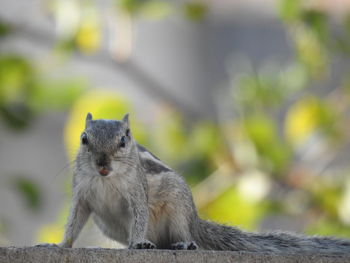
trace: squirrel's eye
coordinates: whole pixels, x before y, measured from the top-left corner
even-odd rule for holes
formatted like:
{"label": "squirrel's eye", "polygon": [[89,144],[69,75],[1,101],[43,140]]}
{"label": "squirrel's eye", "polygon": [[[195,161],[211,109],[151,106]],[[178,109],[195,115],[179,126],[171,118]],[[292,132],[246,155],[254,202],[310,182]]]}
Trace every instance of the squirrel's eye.
{"label": "squirrel's eye", "polygon": [[87,145],[88,143],[87,133],[86,135],[85,131],[81,136],[81,140],[82,144]]}
{"label": "squirrel's eye", "polygon": [[125,146],[126,141],[126,137],[124,136],[122,136],[120,140],[120,145],[119,143],[120,147],[124,148]]}

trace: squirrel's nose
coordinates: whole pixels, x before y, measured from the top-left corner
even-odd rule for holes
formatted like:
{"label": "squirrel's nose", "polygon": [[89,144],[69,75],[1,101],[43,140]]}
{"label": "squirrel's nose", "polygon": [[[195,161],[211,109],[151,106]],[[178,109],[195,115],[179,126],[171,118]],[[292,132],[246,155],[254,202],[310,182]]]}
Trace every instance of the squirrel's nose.
{"label": "squirrel's nose", "polygon": [[109,168],[103,167],[99,169],[99,172],[101,176],[106,176],[110,173],[111,169]]}
{"label": "squirrel's nose", "polygon": [[101,176],[107,176],[111,171],[110,163],[109,159],[106,154],[101,154],[97,160],[96,161],[96,165]]}

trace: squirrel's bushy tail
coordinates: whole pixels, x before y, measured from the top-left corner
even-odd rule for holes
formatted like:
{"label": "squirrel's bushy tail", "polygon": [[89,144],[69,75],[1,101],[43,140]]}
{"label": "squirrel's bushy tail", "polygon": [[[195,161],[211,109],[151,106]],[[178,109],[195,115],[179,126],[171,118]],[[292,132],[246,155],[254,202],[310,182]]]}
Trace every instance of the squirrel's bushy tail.
{"label": "squirrel's bushy tail", "polygon": [[288,253],[302,252],[335,253],[350,253],[350,240],[340,239],[328,237],[311,237],[282,232],[264,233],[265,234],[250,233],[242,231],[236,228],[223,225],[199,219],[199,226],[195,233],[193,233],[196,241],[200,248],[204,249],[213,250],[249,251],[254,252],[290,252]]}

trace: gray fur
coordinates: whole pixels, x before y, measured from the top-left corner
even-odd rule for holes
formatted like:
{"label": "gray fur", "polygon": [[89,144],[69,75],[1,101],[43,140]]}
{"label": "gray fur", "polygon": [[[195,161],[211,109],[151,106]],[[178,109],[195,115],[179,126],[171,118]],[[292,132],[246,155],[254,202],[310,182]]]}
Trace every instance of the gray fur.
{"label": "gray fur", "polygon": [[[350,241],[325,237],[309,237],[286,233],[276,233],[260,234],[244,232],[236,228],[217,224],[200,219],[197,214],[190,190],[183,178],[162,162],[145,148],[135,142],[129,130],[128,114],[121,121],[105,120],[92,120],[91,114],[87,116],[85,133],[87,134],[88,144],[82,144],[76,160],[73,181],[73,198],[71,211],[66,228],[65,238],[61,245],[70,248],[91,213],[95,222],[105,235],[132,248],[146,248],[177,249],[196,249],[198,244],[199,249],[218,250],[240,250],[260,252],[299,252],[303,251],[333,253],[350,253]],[[123,135],[126,142],[123,148],[120,143]],[[102,168],[108,175],[101,173]]]}
{"label": "gray fur", "polygon": [[[154,155],[154,154],[150,152],[143,146],[139,144],[137,144],[137,146],[139,153],[146,153],[150,154],[153,158],[154,159],[160,161],[160,159]],[[141,159],[142,161],[142,158]]]}
{"label": "gray fur", "polygon": [[150,160],[146,159],[141,161],[141,164],[146,171],[150,174],[159,174],[164,172],[168,172],[172,171],[172,170],[163,165],[158,163],[153,160]]}

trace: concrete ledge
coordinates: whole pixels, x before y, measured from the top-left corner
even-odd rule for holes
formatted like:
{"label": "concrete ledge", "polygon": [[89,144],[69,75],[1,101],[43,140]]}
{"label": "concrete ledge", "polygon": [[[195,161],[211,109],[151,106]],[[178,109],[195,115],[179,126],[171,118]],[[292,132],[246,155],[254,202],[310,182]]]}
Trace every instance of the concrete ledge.
{"label": "concrete ledge", "polygon": [[75,262],[79,263],[94,262],[113,262],[117,263],[122,262],[130,263],[141,262],[153,262],[155,263],[162,262],[166,263],[171,262],[181,263],[179,262],[198,262],[202,263],[217,262],[237,262],[241,263],[274,262],[320,262],[324,263],[337,262],[350,262],[350,255],[331,255],[309,254],[284,254],[262,253],[235,252],[225,251],[180,251],[158,250],[138,250],[116,249],[76,248],[72,249],[33,247],[24,247],[20,248],[14,247],[0,247],[0,263],[35,262],[39,263],[46,262]]}

